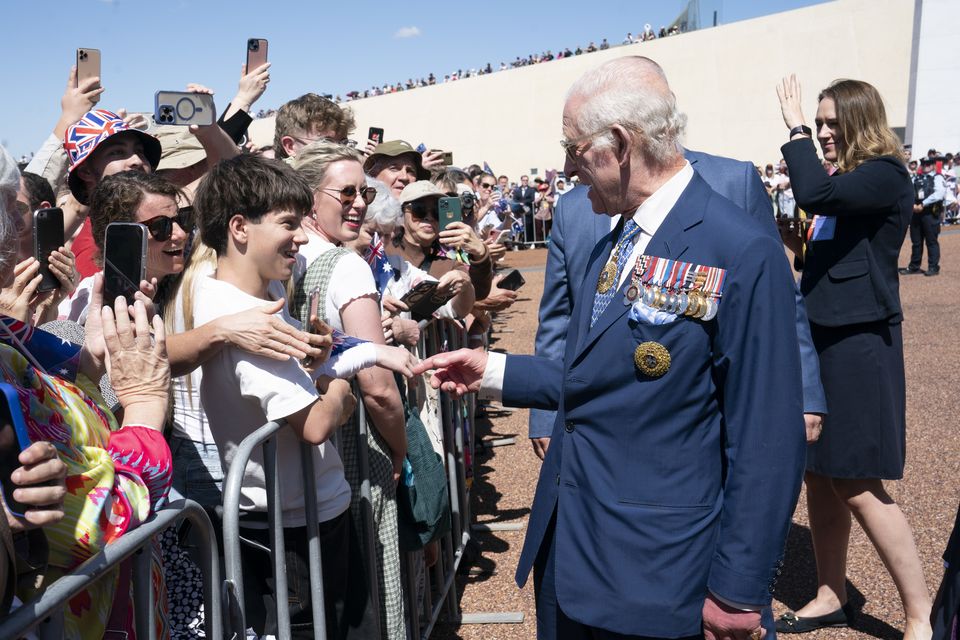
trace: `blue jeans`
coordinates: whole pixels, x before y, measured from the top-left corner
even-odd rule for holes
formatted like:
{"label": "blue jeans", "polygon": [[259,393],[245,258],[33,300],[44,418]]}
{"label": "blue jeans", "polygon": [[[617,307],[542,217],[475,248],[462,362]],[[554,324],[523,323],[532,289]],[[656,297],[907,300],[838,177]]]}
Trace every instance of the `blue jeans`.
{"label": "blue jeans", "polygon": [[186,498],[196,501],[202,506],[210,508],[218,506],[222,503],[222,487],[224,476],[217,448],[213,443],[206,444],[177,436],[171,436],[169,442],[173,463],[173,489]]}

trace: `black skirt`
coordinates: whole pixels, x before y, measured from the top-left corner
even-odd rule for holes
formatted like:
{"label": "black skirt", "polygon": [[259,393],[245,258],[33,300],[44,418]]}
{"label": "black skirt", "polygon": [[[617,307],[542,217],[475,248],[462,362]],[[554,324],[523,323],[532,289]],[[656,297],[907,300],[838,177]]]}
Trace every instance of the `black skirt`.
{"label": "black skirt", "polygon": [[905,408],[906,398],[901,324],[885,321],[835,327],[828,327],[811,323],[812,338],[819,356],[821,380],[825,391],[828,411],[819,440],[808,447],[806,470],[828,477],[902,479],[905,459]]}

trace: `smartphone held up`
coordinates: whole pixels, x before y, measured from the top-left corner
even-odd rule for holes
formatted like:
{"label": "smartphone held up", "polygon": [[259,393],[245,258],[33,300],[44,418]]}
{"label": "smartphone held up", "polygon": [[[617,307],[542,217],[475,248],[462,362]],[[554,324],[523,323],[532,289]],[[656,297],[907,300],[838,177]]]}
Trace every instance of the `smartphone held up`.
{"label": "smartphone held up", "polygon": [[104,303],[111,305],[118,296],[123,296],[129,305],[133,303],[135,294],[139,291],[140,283],[145,277],[147,246],[147,227],[139,223],[115,222],[108,224],[105,235],[103,258],[104,274]]}
{"label": "smartphone held up", "polygon": [[40,265],[40,272],[42,279],[37,291],[47,291],[59,289],[61,285],[59,280],[51,271],[49,265],[49,255],[64,245],[64,224],[63,211],[59,208],[46,208],[35,211],[33,215],[33,248],[34,256]]}

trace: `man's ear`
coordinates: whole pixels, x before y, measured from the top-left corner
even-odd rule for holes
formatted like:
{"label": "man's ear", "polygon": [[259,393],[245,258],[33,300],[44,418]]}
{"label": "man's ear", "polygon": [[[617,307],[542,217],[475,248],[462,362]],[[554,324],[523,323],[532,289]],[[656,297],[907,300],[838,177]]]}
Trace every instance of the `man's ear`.
{"label": "man's ear", "polygon": [[611,134],[614,140],[612,150],[620,167],[625,167],[628,163],[633,152],[634,142],[632,138],[626,130],[620,124],[616,124],[611,127]]}
{"label": "man's ear", "polygon": [[52,208],[55,206],[48,201],[45,200],[40,203],[39,208],[43,209],[46,208]]}
{"label": "man's ear", "polygon": [[230,239],[236,244],[240,246],[245,246],[248,241],[248,228],[249,222],[242,214],[235,214],[228,220],[227,227],[227,233]]}
{"label": "man's ear", "polygon": [[282,136],[280,140],[281,145],[285,152],[288,157],[293,157],[295,154],[295,148],[296,142],[293,137],[289,136]]}

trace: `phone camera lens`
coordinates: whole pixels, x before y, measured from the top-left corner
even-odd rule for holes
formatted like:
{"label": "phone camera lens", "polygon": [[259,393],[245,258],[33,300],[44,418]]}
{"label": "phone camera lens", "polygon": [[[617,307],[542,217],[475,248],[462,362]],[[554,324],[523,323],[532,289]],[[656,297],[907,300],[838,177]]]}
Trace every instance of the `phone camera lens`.
{"label": "phone camera lens", "polygon": [[259,41],[254,39],[252,39],[248,41],[248,48],[249,50],[254,52],[259,51]]}
{"label": "phone camera lens", "polygon": [[173,122],[173,108],[169,105],[161,105],[159,112],[159,121],[164,124]]}
{"label": "phone camera lens", "polygon": [[81,50],[79,53],[79,59],[82,61],[87,59],[88,55],[85,51]]}

